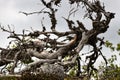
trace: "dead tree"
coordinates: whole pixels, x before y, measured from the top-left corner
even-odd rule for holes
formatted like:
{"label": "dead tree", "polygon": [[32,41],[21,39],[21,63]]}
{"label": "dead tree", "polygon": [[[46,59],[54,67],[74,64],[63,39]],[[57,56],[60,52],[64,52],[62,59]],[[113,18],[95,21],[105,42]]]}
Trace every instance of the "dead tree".
{"label": "dead tree", "polygon": [[[86,70],[88,75],[91,75],[91,71],[93,70],[97,70],[98,69],[94,68],[94,64],[99,56],[102,56],[106,63],[107,64],[106,58],[104,56],[101,51],[102,47],[103,44],[104,46],[104,42],[103,39],[99,38],[98,35],[104,33],[108,30],[110,21],[114,18],[114,13],[106,11],[105,6],[101,4],[102,3],[98,0],[68,0],[70,5],[77,4],[77,7],[73,9],[69,12],[68,18],[63,17],[63,18],[67,24],[63,27],[68,27],[70,31],[63,31],[61,32],[56,30],[57,21],[56,17],[56,13],[57,13],[59,9],[57,9],[53,6],[60,7],[62,0],[51,0],[48,2],[44,1],[46,0],[41,0],[41,3],[46,7],[40,11],[31,13],[21,12],[27,16],[34,14],[46,14],[49,16],[51,23],[50,28],[51,26],[51,31],[48,31],[46,27],[43,23],[41,23],[43,28],[43,30],[39,31],[33,31],[27,34],[25,29],[22,34],[18,34],[14,32],[16,31],[10,29],[6,29],[2,26],[0,26],[1,29],[5,32],[6,32],[10,33],[10,37],[9,35],[8,38],[12,38],[15,40],[12,40],[9,44],[7,48],[0,48],[1,52],[0,53],[0,66],[4,66],[1,70],[1,74],[3,74],[5,70],[10,74],[20,74],[28,72],[36,74],[39,73],[49,73],[55,75],[62,77],[61,80],[64,78],[64,74],[66,74],[71,69],[76,66],[78,66],[77,72],[77,76],[81,76],[79,75],[82,74],[81,67],[82,65],[80,64],[81,60],[81,51],[85,45],[89,45],[93,47],[94,48],[90,52],[91,55],[85,57],[87,61],[88,59],[87,68]],[[90,19],[92,23],[92,29],[88,30],[80,20],[75,20],[77,21],[70,20],[71,15],[76,13],[79,9],[81,7],[86,10],[85,13],[84,17]],[[15,72],[16,67],[20,66],[18,65],[22,65],[26,66],[22,69],[18,70],[18,72]],[[57,38],[51,38],[51,34],[57,36]],[[32,60],[32,57],[36,57],[38,60],[36,61]],[[43,68],[44,64],[50,67]],[[14,46],[12,48],[10,47],[14,42]],[[44,34],[44,38],[39,37]],[[99,41],[100,45],[98,47],[97,45]],[[58,39],[63,38],[64,40],[59,41],[61,40]],[[68,57],[68,59],[65,58]],[[53,67],[50,66],[53,65]],[[49,71],[46,70],[51,70]],[[61,71],[59,72],[56,71]]]}

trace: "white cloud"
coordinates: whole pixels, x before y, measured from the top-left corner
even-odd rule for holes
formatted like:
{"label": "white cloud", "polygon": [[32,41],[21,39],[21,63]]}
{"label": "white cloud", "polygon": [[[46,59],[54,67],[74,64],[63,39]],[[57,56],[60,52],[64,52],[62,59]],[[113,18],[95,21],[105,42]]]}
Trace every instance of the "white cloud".
{"label": "white cloud", "polygon": [[[19,11],[15,6],[15,1],[13,0],[9,0],[5,3],[2,3],[5,1],[2,2],[1,0],[0,6],[1,4],[0,9],[0,22],[4,23],[5,24],[12,24],[13,22],[16,23],[16,22],[21,20],[24,21],[26,20],[24,16],[20,14],[19,15]],[[4,5],[3,6],[3,4],[4,4]]]}

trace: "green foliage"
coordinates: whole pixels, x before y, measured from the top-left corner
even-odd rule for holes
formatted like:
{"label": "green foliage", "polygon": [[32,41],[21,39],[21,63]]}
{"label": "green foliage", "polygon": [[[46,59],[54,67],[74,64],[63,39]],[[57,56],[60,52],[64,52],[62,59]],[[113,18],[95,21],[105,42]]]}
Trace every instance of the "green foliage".
{"label": "green foliage", "polygon": [[118,31],[118,35],[120,35],[120,28]]}
{"label": "green foliage", "polygon": [[104,63],[103,63],[99,66],[99,70],[100,72],[98,73],[102,73],[98,75],[99,77],[100,78],[95,80],[120,80],[120,75],[119,77],[120,72],[120,68],[117,64],[113,63],[117,60],[117,56],[115,55],[111,55],[111,58],[107,59],[108,63],[107,65]]}
{"label": "green foliage", "polygon": [[72,76],[76,76],[76,74],[77,66],[74,67],[69,71],[69,75]]}
{"label": "green foliage", "polygon": [[[106,66],[104,63],[98,67],[100,68],[98,69],[102,70],[102,72],[99,76],[99,80],[120,80],[120,68],[117,64],[113,63],[117,60],[117,56],[115,55],[111,55],[111,59],[110,57],[107,61],[108,61],[108,63]],[[117,51],[120,51],[120,43],[117,44],[117,47],[113,47],[113,44],[111,42],[107,41],[105,43],[106,47],[110,48],[113,52],[116,48]],[[120,30],[119,28],[118,35],[120,35]],[[109,66],[108,67],[108,65],[109,65]]]}
{"label": "green foliage", "polygon": [[[116,50],[119,51],[120,51],[120,43],[118,43],[117,46]],[[120,28],[118,31],[118,35],[120,35]],[[120,56],[120,53],[119,54]]]}
{"label": "green foliage", "polygon": [[100,79],[98,80],[120,80],[120,75],[119,77],[120,71],[120,67],[118,67],[118,66],[114,64],[110,64],[110,66],[104,67],[103,68],[105,69],[99,77]]}
{"label": "green foliage", "polygon": [[111,58],[108,59],[108,63],[114,64],[112,63],[117,60],[117,56],[115,55],[111,55]]}
{"label": "green foliage", "polygon": [[22,80],[18,77],[12,76],[11,77],[5,76],[2,77],[1,75],[0,80]]}
{"label": "green foliage", "polygon": [[60,78],[58,76],[54,74],[53,76],[53,74],[49,74],[49,75],[45,73],[41,73],[37,74],[27,72],[23,74],[22,75],[21,80],[62,80],[57,78]]}
{"label": "green foliage", "polygon": [[115,48],[112,43],[107,40],[105,43],[105,46],[109,48],[113,51],[115,50]]}
{"label": "green foliage", "polygon": [[120,51],[120,43],[118,43],[117,46],[116,50],[119,51]]}

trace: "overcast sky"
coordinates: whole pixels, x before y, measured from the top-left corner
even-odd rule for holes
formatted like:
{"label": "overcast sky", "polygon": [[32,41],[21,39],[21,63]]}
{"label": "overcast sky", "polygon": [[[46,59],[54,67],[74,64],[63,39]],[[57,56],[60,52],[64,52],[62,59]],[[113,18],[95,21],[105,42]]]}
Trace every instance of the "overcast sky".
{"label": "overcast sky", "polygon": [[[40,0],[0,0],[0,24],[4,26],[7,26],[8,24],[18,32],[20,33],[22,30],[23,29],[29,29],[30,31],[30,27],[34,27],[32,28],[36,30],[36,29],[40,30],[41,28],[41,22],[40,24],[42,17],[43,16],[39,15],[26,16],[18,12],[22,11],[26,12],[39,11],[43,8],[42,3],[41,5]],[[104,34],[99,35],[102,36],[100,37],[105,36],[106,41],[107,40],[111,40],[109,41],[115,44],[119,42],[120,42],[120,36],[117,35],[117,32],[120,27],[120,0],[102,0],[100,1],[104,2],[105,6],[107,11],[110,11],[116,13],[115,17],[116,18],[111,21],[109,30]],[[9,34],[3,33],[0,29],[0,47],[6,47],[8,43],[7,36]],[[63,14],[64,17],[65,15],[66,17],[68,6],[66,4],[68,3],[64,4],[63,3],[64,8],[60,9],[60,13],[57,14],[59,15]],[[59,27],[58,26],[59,30],[67,29],[66,27],[65,29],[63,21],[61,19],[60,22],[58,24],[59,26],[63,26],[63,27]],[[48,26],[49,24],[49,19],[48,21],[44,21],[45,25]],[[88,27],[88,23],[86,23],[87,25]],[[59,18],[59,17],[60,16],[56,17]],[[62,13],[66,13],[64,14]],[[105,52],[107,52],[106,50]]]}

